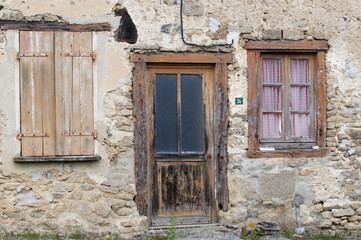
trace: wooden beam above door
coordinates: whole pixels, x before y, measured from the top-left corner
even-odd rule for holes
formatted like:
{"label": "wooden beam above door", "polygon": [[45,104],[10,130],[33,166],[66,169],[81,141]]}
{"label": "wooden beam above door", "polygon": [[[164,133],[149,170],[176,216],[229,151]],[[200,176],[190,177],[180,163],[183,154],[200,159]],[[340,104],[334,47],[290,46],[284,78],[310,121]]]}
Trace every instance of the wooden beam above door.
{"label": "wooden beam above door", "polygon": [[146,53],[140,54],[138,53],[132,54],[130,58],[131,62],[136,62],[159,63],[232,63],[232,55],[228,53],[188,53],[182,52],[184,53]]}

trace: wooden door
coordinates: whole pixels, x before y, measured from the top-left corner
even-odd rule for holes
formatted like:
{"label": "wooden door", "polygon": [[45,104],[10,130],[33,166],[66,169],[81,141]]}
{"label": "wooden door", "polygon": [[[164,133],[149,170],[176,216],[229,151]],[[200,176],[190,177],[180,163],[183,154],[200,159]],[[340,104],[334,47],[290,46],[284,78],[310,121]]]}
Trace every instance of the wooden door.
{"label": "wooden door", "polygon": [[214,72],[211,65],[166,65],[160,66],[148,66],[148,104],[148,123],[151,130],[149,145],[151,155],[148,165],[151,172],[151,188],[153,225],[168,225],[170,215],[174,212],[177,224],[200,224],[213,222],[215,217],[214,180],[214,162],[212,157],[213,147],[213,76]]}

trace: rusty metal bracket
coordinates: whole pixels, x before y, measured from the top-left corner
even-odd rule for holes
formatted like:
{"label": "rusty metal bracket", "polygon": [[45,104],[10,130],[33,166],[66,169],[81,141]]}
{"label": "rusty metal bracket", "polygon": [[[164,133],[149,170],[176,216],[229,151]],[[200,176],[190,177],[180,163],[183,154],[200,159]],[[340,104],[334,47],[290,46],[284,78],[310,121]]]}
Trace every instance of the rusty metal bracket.
{"label": "rusty metal bracket", "polygon": [[47,57],[48,55],[48,53],[20,53],[20,51],[17,55],[17,57],[18,61],[21,57]]}
{"label": "rusty metal bracket", "polygon": [[65,136],[93,136],[94,139],[97,139],[97,135],[96,131],[92,132],[71,132],[65,133]]}
{"label": "rusty metal bracket", "polygon": [[43,132],[37,132],[39,133],[34,132],[32,133],[18,133],[16,136],[17,139],[20,140],[24,137],[49,137],[51,136],[47,133]]}
{"label": "rusty metal bracket", "polygon": [[95,61],[96,55],[93,51],[93,53],[65,53],[64,55],[67,57],[91,57],[93,61],[94,59]]}

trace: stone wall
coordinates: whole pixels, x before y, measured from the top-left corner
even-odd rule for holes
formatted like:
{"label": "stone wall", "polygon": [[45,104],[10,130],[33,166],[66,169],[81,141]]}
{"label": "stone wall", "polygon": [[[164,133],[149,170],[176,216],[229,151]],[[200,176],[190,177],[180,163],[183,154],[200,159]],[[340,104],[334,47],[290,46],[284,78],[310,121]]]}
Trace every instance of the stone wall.
{"label": "stone wall", "polygon": [[[97,33],[95,47],[97,55],[96,66],[97,89],[96,102],[96,127],[99,133],[98,150],[103,159],[96,163],[83,163],[15,164],[11,158],[19,153],[19,143],[14,137],[17,132],[18,112],[16,86],[16,65],[14,61],[16,53],[16,31],[4,31],[0,33],[0,71],[9,73],[0,79],[1,87],[0,101],[9,103],[0,107],[3,116],[0,121],[0,150],[1,174],[0,211],[0,226],[5,230],[69,231],[74,225],[80,225],[84,231],[105,233],[114,231],[125,235],[146,229],[146,218],[138,215],[133,199],[135,195],[134,168],[131,65],[129,58],[131,52],[150,52],[160,51],[187,52],[208,51],[232,53],[234,62],[228,66],[229,99],[228,170],[230,201],[228,212],[219,212],[220,223],[241,228],[250,222],[265,221],[277,222],[284,228],[292,229],[296,222],[292,202],[296,193],[305,197],[305,204],[301,205],[301,217],[307,229],[332,231],[361,228],[361,186],[360,182],[361,140],[361,57],[359,45],[361,37],[361,14],[358,0],[311,1],[301,0],[284,1],[280,0],[271,1],[249,0],[234,1],[222,0],[184,0],[184,33],[186,41],[200,44],[229,43],[234,40],[233,47],[205,48],[188,46],[182,43],[180,35],[179,0],[113,0],[56,1],[24,0],[6,0],[1,3],[0,18],[4,20],[31,21],[53,21],[75,23],[109,22],[115,30],[119,24],[120,17],[115,17],[113,10],[117,3],[126,8],[137,28],[138,40],[135,44],[119,43],[114,40],[113,33]],[[290,159],[248,159],[244,156],[248,148],[247,97],[247,52],[243,47],[248,40],[282,40],[328,40],[330,47],[326,55],[327,109],[327,146],[330,150],[330,155],[324,158]],[[244,97],[244,105],[235,105],[234,97]]]}

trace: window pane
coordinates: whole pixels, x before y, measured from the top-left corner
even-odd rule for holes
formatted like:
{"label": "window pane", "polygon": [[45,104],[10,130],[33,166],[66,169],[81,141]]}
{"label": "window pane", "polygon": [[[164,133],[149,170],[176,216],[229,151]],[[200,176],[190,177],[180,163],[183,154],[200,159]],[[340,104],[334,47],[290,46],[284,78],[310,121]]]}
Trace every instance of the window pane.
{"label": "window pane", "polygon": [[265,138],[280,138],[282,133],[281,124],[281,114],[279,113],[263,113],[262,116],[262,137]]}
{"label": "window pane", "polygon": [[297,83],[306,84],[310,82],[309,77],[309,60],[307,59],[291,59],[290,62],[290,83],[293,84]]}
{"label": "window pane", "polygon": [[156,77],[155,116],[155,142],[156,152],[178,152],[177,135],[177,74],[157,74]]}
{"label": "window pane", "polygon": [[182,148],[182,152],[203,152],[203,126],[202,93],[202,75],[181,75],[181,137],[182,141],[181,144]]}
{"label": "window pane", "polygon": [[281,78],[281,59],[264,58],[263,60],[262,58],[262,83],[282,83]]}
{"label": "window pane", "polygon": [[265,86],[263,87],[262,88],[262,109],[268,111],[272,111],[281,110],[281,97],[282,93],[281,91],[281,87],[273,87]]}
{"label": "window pane", "polygon": [[310,133],[310,121],[309,114],[304,114],[294,113],[296,114],[291,114],[291,136],[294,137],[309,137]]}
{"label": "window pane", "polygon": [[291,110],[306,111],[310,109],[310,104],[309,87],[291,87],[290,96],[291,94],[291,102],[290,106]]}

